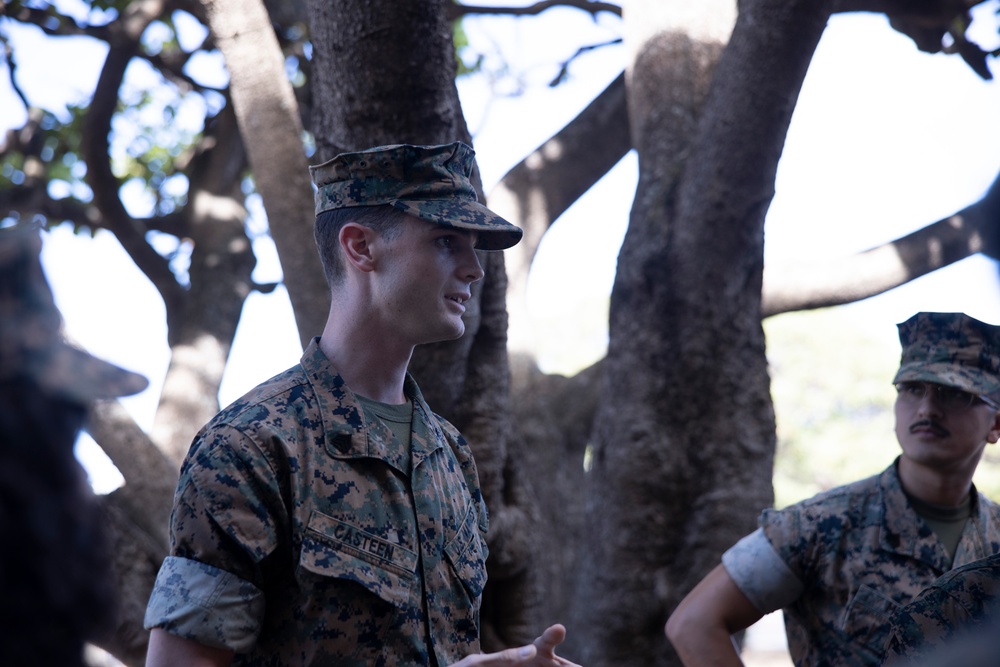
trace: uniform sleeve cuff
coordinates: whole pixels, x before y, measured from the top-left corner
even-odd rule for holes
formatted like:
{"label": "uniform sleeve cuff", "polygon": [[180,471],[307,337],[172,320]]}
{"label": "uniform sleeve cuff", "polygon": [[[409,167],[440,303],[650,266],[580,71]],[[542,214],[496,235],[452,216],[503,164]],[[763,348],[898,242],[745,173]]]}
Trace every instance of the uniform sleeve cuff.
{"label": "uniform sleeve cuff", "polygon": [[228,649],[243,654],[253,647],[261,627],[264,613],[264,595],[256,586],[230,573],[194,560],[176,557],[167,557],[160,568],[144,618],[144,628],[158,627],[168,632],[212,647]]}
{"label": "uniform sleeve cuff", "polygon": [[722,561],[724,566],[736,585],[759,611],[765,614],[787,606],[800,596],[804,589],[803,584],[780,557],[764,534],[762,528],[743,538],[723,554]]}

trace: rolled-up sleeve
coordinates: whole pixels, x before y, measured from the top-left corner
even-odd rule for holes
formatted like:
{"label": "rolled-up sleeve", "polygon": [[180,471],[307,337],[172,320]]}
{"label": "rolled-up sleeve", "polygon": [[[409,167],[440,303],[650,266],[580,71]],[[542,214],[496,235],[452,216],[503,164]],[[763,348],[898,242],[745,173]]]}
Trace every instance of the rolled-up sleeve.
{"label": "rolled-up sleeve", "polygon": [[803,584],[780,557],[765,535],[762,529],[758,529],[738,542],[723,554],[722,561],[725,568],[736,585],[759,611],[765,614],[787,606],[800,596],[804,589]]}
{"label": "rolled-up sleeve", "polygon": [[161,567],[145,614],[144,625],[146,629],[158,627],[170,633],[210,646],[229,649],[240,654],[252,648],[260,631],[264,614],[264,597],[262,591],[252,584],[230,573],[194,560],[177,557],[167,557]]}

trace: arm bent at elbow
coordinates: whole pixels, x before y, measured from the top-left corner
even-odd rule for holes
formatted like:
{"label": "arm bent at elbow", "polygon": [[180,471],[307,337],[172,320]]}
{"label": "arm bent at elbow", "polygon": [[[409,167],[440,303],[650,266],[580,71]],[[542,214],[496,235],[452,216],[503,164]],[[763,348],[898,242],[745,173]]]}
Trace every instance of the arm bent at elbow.
{"label": "arm bent at elbow", "polygon": [[722,564],[713,569],[681,602],[669,618],[664,631],[686,667],[697,667],[703,665],[728,667],[743,665],[731,639],[732,634],[748,627],[760,619],[763,615],[738,588]]}

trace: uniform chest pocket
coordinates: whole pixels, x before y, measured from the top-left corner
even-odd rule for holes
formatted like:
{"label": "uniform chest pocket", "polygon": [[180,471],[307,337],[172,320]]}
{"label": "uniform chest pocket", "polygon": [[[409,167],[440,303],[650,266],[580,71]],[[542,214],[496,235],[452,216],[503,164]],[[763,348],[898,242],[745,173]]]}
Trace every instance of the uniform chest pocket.
{"label": "uniform chest pocket", "polygon": [[891,619],[898,606],[894,601],[867,586],[861,586],[845,610],[842,627],[850,642],[874,655],[875,662],[871,664],[877,664],[886,646],[891,628]]}
{"label": "uniform chest pocket", "polygon": [[487,581],[486,560],[488,553],[488,548],[479,530],[478,514],[471,505],[456,535],[444,548],[445,554],[453,569],[466,588],[471,597],[475,599],[481,595]]}
{"label": "uniform chest pocket", "polygon": [[403,607],[408,603],[418,561],[416,553],[359,527],[313,510],[303,539],[299,566],[321,577],[353,582],[362,586],[380,598],[398,607]]}

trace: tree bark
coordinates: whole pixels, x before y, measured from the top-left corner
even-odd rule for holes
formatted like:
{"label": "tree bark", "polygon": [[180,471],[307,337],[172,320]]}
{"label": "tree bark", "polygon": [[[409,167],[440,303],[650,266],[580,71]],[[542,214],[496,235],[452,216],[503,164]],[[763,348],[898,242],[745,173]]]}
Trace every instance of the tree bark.
{"label": "tree bark", "polygon": [[256,185],[268,214],[269,227],[280,257],[303,349],[312,337],[320,334],[325,324],[329,293],[313,239],[314,204],[307,160],[302,146],[303,129],[293,88],[285,73],[284,57],[262,0],[202,0],[210,28],[225,59],[230,75],[230,92]]}
{"label": "tree bark", "polygon": [[219,411],[218,393],[244,302],[252,288],[252,271],[256,261],[243,224],[247,213],[242,203],[241,180],[246,161],[233,110],[227,105],[206,128],[202,146],[193,159],[187,205],[183,211],[193,246],[188,274],[190,286],[178,303],[168,331],[171,357],[152,431],[152,438],[175,464],[178,470],[196,432]]}
{"label": "tree bark", "polygon": [[114,38],[109,40],[108,54],[102,68],[92,100],[85,117],[80,140],[80,152],[87,165],[87,182],[93,192],[93,200],[99,222],[96,226],[107,228],[112,232],[135,263],[157,288],[164,300],[169,322],[182,293],[166,261],[146,242],[141,224],[129,215],[118,195],[119,183],[112,170],[109,154],[110,147],[108,137],[111,130],[111,122],[117,107],[118,94],[127,66],[138,50],[139,42],[144,31],[163,12],[165,3],[160,0],[144,0],[131,4],[114,30]]}
{"label": "tree bark", "polygon": [[253,257],[240,215],[246,213],[235,194],[245,164],[235,126],[235,118],[224,110],[216,126],[206,130],[206,148],[194,158],[187,215],[194,245],[189,271],[191,287],[175,302],[169,335],[171,358],[154,424],[152,440],[145,437],[127,414],[109,404],[94,406],[89,428],[96,442],[107,452],[126,478],[126,487],[116,493],[110,515],[116,542],[116,570],[119,580],[119,629],[102,646],[126,664],[142,664],[148,634],[142,627],[143,614],[159,563],[166,554],[168,516],[180,463],[198,429],[218,411],[218,391],[244,300],[250,289]]}
{"label": "tree bark", "polygon": [[[583,539],[587,517],[585,513],[586,469],[594,419],[599,403],[603,360],[571,377],[541,373],[531,355],[514,353],[511,358],[512,377],[511,410],[514,430],[511,439],[511,457],[523,462],[521,468],[527,476],[528,484],[522,484],[524,494],[528,496],[522,504],[535,507],[531,518],[539,526],[532,537],[537,551],[545,556],[534,561],[538,578],[543,587],[540,614],[543,623],[567,622],[570,639],[574,644],[588,640],[572,622],[576,588],[582,584],[578,573],[582,563],[590,557]],[[578,660],[577,648],[560,652],[571,659]]]}
{"label": "tree bark", "polygon": [[582,613],[577,630],[589,639],[582,661],[591,666],[628,664],[679,664],[661,630],[670,610],[717,561],[722,551],[753,528],[758,511],[772,502],[771,476],[775,437],[760,311],[764,218],[773,192],[775,171],[798,91],[830,10],[820,2],[744,1],[729,44],[719,59],[728,32],[726,22],[711,24],[710,18],[732,17],[732,3],[642,2],[625,5],[626,35],[634,54],[628,80],[631,123],[640,161],[640,181],[612,295],[609,349],[595,427],[593,466],[589,481],[587,513],[589,558],[582,569],[583,581],[591,583],[576,606]]}
{"label": "tree bark", "polygon": [[[192,243],[188,290],[183,289],[167,263],[146,241],[144,223],[130,218],[120,198],[119,183],[111,171],[107,139],[125,69],[136,52],[144,28],[164,10],[165,3],[148,1],[132,4],[115,29],[120,35],[111,48],[88,112],[82,145],[101,225],[112,230],[131,256],[159,290],[166,307],[171,360],[158,407],[153,440],[163,453],[160,457],[148,450],[150,441],[137,437],[133,421],[120,411],[98,406],[92,411],[90,429],[99,445],[111,454],[125,476],[127,488],[109,497],[109,515],[115,539],[115,567],[119,582],[119,619],[117,631],[101,645],[126,664],[143,664],[148,633],[142,627],[143,612],[160,562],[166,554],[166,523],[178,468],[195,432],[218,411],[218,390],[244,301],[252,286],[253,253],[243,227],[245,214],[240,186],[245,160],[231,110],[225,109],[205,129],[205,135],[191,163],[188,202],[181,214],[187,222],[188,237]],[[135,456],[141,456],[150,466],[134,466]],[[130,451],[138,442],[142,449]]]}
{"label": "tree bark", "polygon": [[[542,376],[529,359],[514,359],[515,399],[508,398],[504,257],[497,252],[483,258],[489,277],[476,287],[463,340],[419,349],[411,366],[432,406],[457,424],[473,443],[492,517],[490,581],[484,601],[483,646],[486,651],[530,640],[547,621],[568,621],[571,644],[565,654],[590,665],[668,661],[661,625],[670,609],[731,542],[751,528],[757,509],[769,503],[773,431],[759,318],[776,312],[843,303],[880,292],[973,253],[1000,256],[997,186],[981,202],[891,244],[834,266],[809,264],[825,278],[813,284],[798,267],[768,267],[761,305],[760,234],[784,132],[824,9],[888,11],[896,27],[931,49],[970,2],[951,0],[914,4],[899,0],[807,3],[747,0],[723,64],[714,70],[725,37],[701,23],[732,15],[730,4],[643,1],[628,7],[629,41],[639,52],[628,74],[631,123],[617,82],[577,119],[510,173],[490,203],[527,228],[527,240],[511,254],[511,294],[519,292],[543,230],[628,148],[630,126],[642,167],[640,189],[614,292],[609,359],[574,378]],[[111,48],[80,137],[94,202],[51,199],[41,178],[0,192],[1,204],[112,231],[165,298],[173,356],[153,437],[170,455],[162,455],[115,404],[95,407],[90,431],[123,472],[128,485],[107,499],[123,596],[121,626],[105,646],[129,664],[141,664],[146,650],[141,615],[166,544],[166,519],[177,466],[197,428],[218,410],[216,394],[253,268],[238,185],[246,161],[228,109],[210,124],[191,169],[188,205],[179,213],[150,220],[134,220],[123,207],[108,157],[108,135],[122,77],[149,22],[175,5],[158,0],[131,3],[117,22],[85,27],[59,18],[59,29],[107,40]],[[438,0],[329,4],[314,0],[314,35],[318,162],[342,150],[392,142],[439,143],[468,138],[454,86],[449,4]],[[238,26],[222,21],[233,0],[206,0],[231,65],[234,101],[271,221],[303,340],[311,333],[307,317],[325,317],[326,291],[307,285],[321,273],[307,264],[314,246],[302,223],[309,198],[282,187],[281,174],[306,178],[295,121],[270,131],[289,118],[288,90],[276,42],[260,46],[259,65],[244,50],[251,35],[269,36],[259,14]],[[145,241],[145,232],[168,227],[194,242],[189,287],[181,286],[166,260]],[[37,116],[3,152],[24,153],[27,172],[41,165]],[[19,12],[54,35],[51,12],[21,8]],[[596,413],[591,474],[583,467]],[[579,624],[566,615],[573,605],[583,613]],[[578,541],[585,527],[592,529],[583,549]]]}
{"label": "tree bark", "polygon": [[95,643],[128,667],[140,667],[144,666],[148,641],[148,633],[143,626],[144,615],[156,576],[166,552],[156,537],[150,535],[143,524],[134,521],[135,509],[131,498],[123,497],[122,490],[111,493],[103,499],[103,506],[108,518],[107,528],[111,537],[113,564],[119,596],[117,600],[117,619],[113,633]]}

